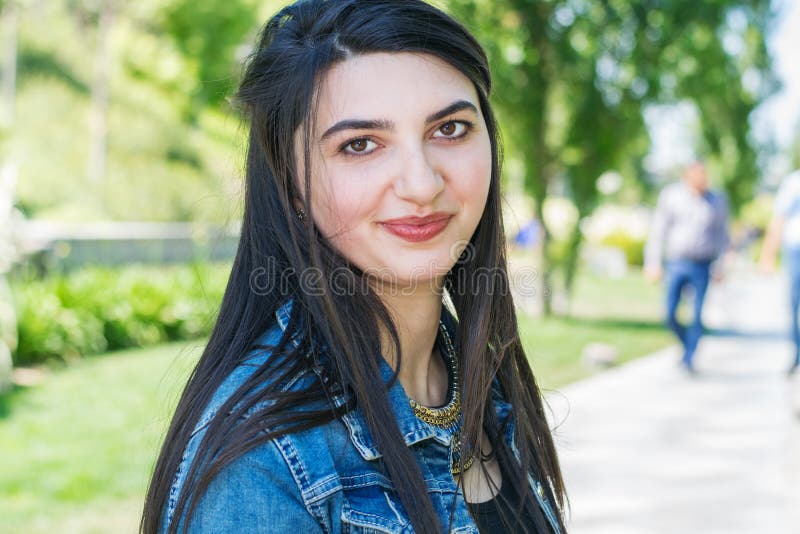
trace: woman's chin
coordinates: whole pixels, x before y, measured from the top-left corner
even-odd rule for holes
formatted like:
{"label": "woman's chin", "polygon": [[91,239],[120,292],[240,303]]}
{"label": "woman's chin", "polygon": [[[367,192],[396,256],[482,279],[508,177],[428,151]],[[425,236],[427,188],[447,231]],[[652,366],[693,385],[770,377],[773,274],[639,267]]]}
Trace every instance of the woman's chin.
{"label": "woman's chin", "polygon": [[449,269],[438,268],[430,269],[418,268],[393,270],[387,269],[374,274],[372,288],[380,294],[395,296],[411,295],[421,292],[440,292],[445,277]]}

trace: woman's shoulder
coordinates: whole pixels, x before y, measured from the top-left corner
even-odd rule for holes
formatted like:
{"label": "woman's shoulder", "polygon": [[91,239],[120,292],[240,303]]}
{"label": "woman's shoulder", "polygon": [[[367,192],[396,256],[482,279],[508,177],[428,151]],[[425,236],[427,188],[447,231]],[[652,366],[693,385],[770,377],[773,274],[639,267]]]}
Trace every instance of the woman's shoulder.
{"label": "woman's shoulder", "polygon": [[[202,431],[231,397],[257,372],[269,361],[277,367],[276,359],[296,356],[296,351],[300,349],[300,341],[304,335],[303,326],[294,327],[288,332],[293,299],[287,298],[276,310],[267,327],[251,342],[247,352],[238,358],[239,362],[222,381],[216,389],[193,430],[192,435]],[[274,384],[273,379],[265,377],[254,389],[251,395],[268,386],[275,386],[282,391],[297,389],[300,385],[298,379],[309,372],[311,368],[301,368],[293,376],[279,376],[280,383]],[[275,350],[281,345],[285,334],[289,335],[279,355]],[[255,405],[247,414],[264,408],[263,402]],[[265,376],[278,376],[278,374],[269,373]]]}
{"label": "woman's shoulder", "polygon": [[[211,397],[193,430],[192,435],[197,434],[207,427],[209,423],[226,403],[244,384],[256,372],[269,360],[275,356],[274,350],[278,345],[284,330],[274,321],[251,345],[250,349],[228,375],[224,378]],[[288,381],[281,386],[287,389],[293,385],[295,381]],[[260,384],[260,387],[264,387],[268,384]]]}
{"label": "woman's shoulder", "polygon": [[[236,532],[240,533],[281,532],[292,527],[300,527],[312,532],[320,531],[319,520],[306,505],[306,499],[281,448],[275,440],[268,440],[240,455],[223,467],[211,480],[206,490],[200,495],[189,522],[188,533]],[[169,522],[173,520],[172,503],[167,516]],[[179,528],[186,521],[185,511],[179,522]]]}
{"label": "woman's shoulder", "polygon": [[[270,379],[266,378],[251,390],[238,402],[232,406],[231,399],[253,375],[261,369],[270,359],[279,357],[275,350],[279,345],[286,326],[274,321],[251,344],[249,351],[221,382],[210,398],[191,432],[173,480],[166,512],[167,523],[172,521],[178,497],[187,483],[187,475],[196,459],[200,447],[212,422],[224,408],[228,416],[237,411],[243,402],[253,403],[240,417],[243,422],[257,412],[265,409],[270,401],[252,401],[251,395],[268,386]],[[286,474],[276,482],[279,488],[287,480],[293,484],[293,478],[280,451],[271,440],[242,454],[217,475],[206,493],[224,501],[227,489],[234,486],[244,490],[252,483],[263,483],[262,477],[269,472],[275,475]],[[278,390],[287,391],[301,387],[303,376],[308,374],[306,369],[292,377],[281,379]],[[211,503],[211,510],[216,505]],[[210,506],[203,506],[206,511]]]}
{"label": "woman's shoulder", "polygon": [[[208,487],[200,496],[190,522],[189,531],[194,533],[229,532],[281,532],[292,527],[300,527],[309,532],[320,532],[322,525],[330,525],[331,518],[323,503],[336,496],[337,490],[341,489],[337,469],[340,465],[333,452],[344,448],[347,437],[338,420],[334,419],[325,424],[300,431],[293,431],[268,439],[244,452],[228,463],[213,477]],[[196,457],[197,449],[207,429],[202,427],[191,439],[176,475],[166,516],[168,522],[175,520],[176,499],[186,481],[187,472]],[[290,387],[299,387],[297,382]]]}

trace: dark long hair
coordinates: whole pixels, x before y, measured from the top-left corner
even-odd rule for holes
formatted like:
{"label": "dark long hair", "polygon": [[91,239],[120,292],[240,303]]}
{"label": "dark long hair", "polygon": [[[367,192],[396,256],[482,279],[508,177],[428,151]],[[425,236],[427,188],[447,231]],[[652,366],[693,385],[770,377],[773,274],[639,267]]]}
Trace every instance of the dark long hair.
{"label": "dark long hair", "polygon": [[[565,490],[539,391],[520,341],[514,305],[509,293],[500,197],[500,158],[497,128],[489,103],[491,80],[485,52],[467,30],[445,13],[419,0],[301,0],[281,10],[268,21],[250,58],[236,96],[249,124],[245,202],[240,241],[219,315],[207,345],[184,390],[157,460],[144,507],[140,530],[151,534],[159,529],[173,479],[193,429],[215,390],[254,346],[255,339],[271,325],[277,308],[290,296],[294,302],[288,328],[273,352],[282,356],[268,358],[217,412],[207,429],[179,498],[169,532],[175,532],[184,511],[187,525],[195,504],[218,471],[240,456],[273,437],[327,423],[356,405],[362,412],[399,497],[417,533],[440,532],[442,528],[427,493],[420,468],[397,427],[380,377],[378,324],[388,329],[398,355],[400,346],[396,327],[376,291],[331,291],[332,273],[344,270],[360,281],[366,275],[346,260],[314,226],[309,195],[301,196],[296,184],[302,179],[310,192],[309,165],[298,166],[293,138],[298,131],[304,135],[304,161],[309,161],[311,131],[319,82],[329,67],[352,56],[374,52],[408,52],[434,55],[451,65],[474,83],[491,141],[492,179],[485,209],[472,239],[444,281],[457,320],[456,341],[459,351],[464,423],[462,436],[463,446],[476,451],[484,429],[501,464],[510,466],[514,456],[505,443],[491,401],[492,379],[497,376],[507,400],[512,404],[521,469],[508,470],[509,481],[523,497],[524,512],[533,516],[540,532],[550,531],[528,483],[528,474],[543,482],[544,493],[561,513]],[[321,377],[305,390],[286,393],[276,386],[284,379],[321,362],[303,355],[317,353],[311,339],[322,339],[327,355]],[[337,409],[299,411],[288,408],[328,400],[335,389],[352,401]],[[302,323],[315,332],[295,348],[287,339]],[[312,292],[299,275],[311,268],[323,275],[314,277]],[[295,216],[293,202],[301,199],[308,217],[304,223]],[[258,403],[268,406],[242,421],[242,415]]]}

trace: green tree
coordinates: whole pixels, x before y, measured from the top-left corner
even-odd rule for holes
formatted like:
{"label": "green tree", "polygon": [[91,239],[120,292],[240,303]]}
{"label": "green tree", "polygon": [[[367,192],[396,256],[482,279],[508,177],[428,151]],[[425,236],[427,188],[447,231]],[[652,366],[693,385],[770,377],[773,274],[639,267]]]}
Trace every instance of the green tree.
{"label": "green tree", "polygon": [[257,4],[256,0],[206,0],[199,2],[192,0],[173,0],[165,4],[160,14],[159,28],[169,36],[194,70],[194,87],[186,108],[186,116],[191,122],[197,118],[197,111],[208,105],[217,105],[230,95],[238,80],[237,66],[241,63],[237,57],[237,49],[252,42],[254,31],[259,25]]}
{"label": "green tree", "polygon": [[0,1],[0,35],[2,39],[2,44],[0,56],[0,128],[10,127],[13,122],[14,114],[16,88],[17,50],[17,41],[19,10],[18,2]]}
{"label": "green tree", "polygon": [[108,112],[109,108],[111,67],[114,60],[112,53],[111,36],[116,19],[123,6],[121,0],[69,0],[67,4],[73,14],[80,20],[81,24],[93,27],[94,39],[92,67],[93,72],[90,87],[89,128],[89,142],[86,173],[89,182],[96,184],[105,180],[108,137]]}
{"label": "green tree", "polygon": [[[17,110],[26,120],[18,120],[4,143],[19,165],[20,175],[17,203],[29,216],[68,220],[185,220],[224,221],[233,215],[228,196],[234,192],[232,162],[237,150],[236,122],[223,107],[194,101],[195,87],[202,86],[197,67],[201,59],[185,55],[174,36],[163,32],[166,11],[174,7],[174,1],[148,0],[127,3],[120,0],[14,0],[20,7]],[[228,68],[235,78],[239,62],[233,50]],[[255,30],[259,23],[253,15],[247,25]],[[3,56],[9,48],[0,47]]]}
{"label": "green tree", "polygon": [[[643,175],[642,161],[650,144],[642,114],[647,105],[691,100],[699,110],[704,147],[699,147],[720,173],[734,208],[751,195],[757,177],[756,150],[749,141],[748,115],[772,89],[770,65],[764,38],[769,16],[768,0],[721,0],[700,3],[689,0],[491,0],[453,0],[447,5],[478,34],[490,55],[496,80],[494,101],[503,122],[509,153],[522,155],[526,189],[536,198],[538,219],[544,223],[542,204],[555,185],[561,186],[576,204],[580,219],[590,214],[598,202],[596,181],[603,172],[614,169],[634,181]],[[555,267],[563,269],[566,290],[571,291],[581,239],[579,226],[572,231],[564,260],[557,266],[548,246],[551,230],[543,223],[546,255],[542,276],[548,286]],[[549,298],[545,292],[544,310],[550,312]]]}

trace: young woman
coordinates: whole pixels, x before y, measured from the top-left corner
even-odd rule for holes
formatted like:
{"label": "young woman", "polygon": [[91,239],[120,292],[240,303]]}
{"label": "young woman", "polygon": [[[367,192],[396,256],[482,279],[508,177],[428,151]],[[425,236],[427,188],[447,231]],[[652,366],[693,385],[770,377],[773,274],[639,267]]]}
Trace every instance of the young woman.
{"label": "young woman", "polygon": [[266,24],[237,94],[249,124],[245,209],[240,243],[216,326],[182,396],[155,468],[142,516],[142,532],[333,532],[563,532],[563,483],[540,395],[520,341],[514,308],[508,287],[501,207],[497,128],[489,105],[490,79],[486,56],[474,38],[450,16],[419,0],[303,0],[283,9]]}

